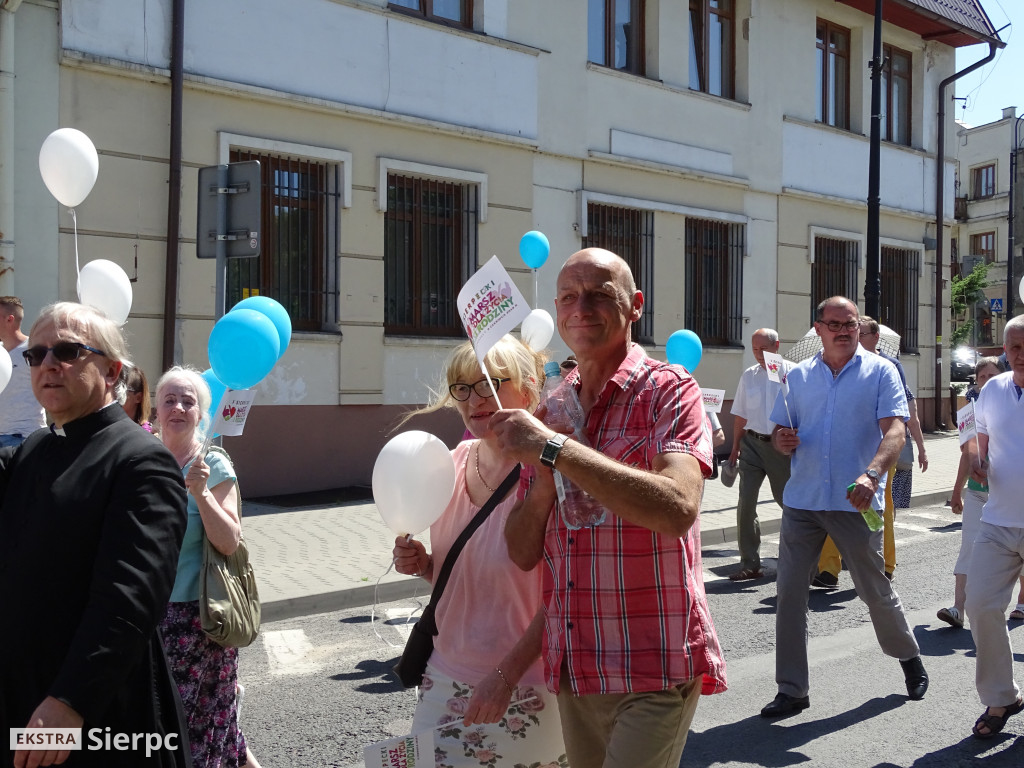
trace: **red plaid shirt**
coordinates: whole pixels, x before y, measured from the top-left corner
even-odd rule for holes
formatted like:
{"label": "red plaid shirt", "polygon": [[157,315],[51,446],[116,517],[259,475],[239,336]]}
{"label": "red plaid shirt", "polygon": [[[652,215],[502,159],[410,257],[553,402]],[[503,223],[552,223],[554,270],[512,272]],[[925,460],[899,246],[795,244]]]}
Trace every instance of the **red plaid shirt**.
{"label": "red plaid shirt", "polygon": [[[698,520],[683,538],[668,537],[621,519],[611,511],[600,527],[573,531],[566,528],[556,510],[550,515],[545,541],[544,603],[546,608],[545,667],[549,689],[557,692],[562,661],[565,652],[574,692],[579,695],[663,690],[702,676],[702,693],[711,694],[726,690],[725,666],[704,593]],[[589,412],[585,434],[597,450],[629,466],[650,470],[656,454],[682,452],[695,456],[707,477],[711,472],[712,446],[709,422],[704,412],[700,387],[683,369],[648,358],[638,345],[634,345]],[[579,375],[577,369],[565,378],[575,385]],[[524,477],[521,492],[526,490],[530,478]]]}

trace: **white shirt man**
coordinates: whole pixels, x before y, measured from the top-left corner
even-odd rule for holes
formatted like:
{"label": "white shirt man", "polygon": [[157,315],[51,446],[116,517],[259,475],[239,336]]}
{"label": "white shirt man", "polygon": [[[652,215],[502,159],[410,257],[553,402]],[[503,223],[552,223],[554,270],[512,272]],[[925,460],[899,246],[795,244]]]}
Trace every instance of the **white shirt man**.
{"label": "white shirt man", "polygon": [[45,425],[44,411],[32,392],[29,368],[22,354],[27,347],[28,338],[21,330],[24,311],[19,298],[11,296],[0,296],[0,340],[11,357],[12,373],[10,381],[0,394],[0,447],[17,446],[31,433]]}
{"label": "white shirt man", "polygon": [[752,335],[751,346],[757,363],[744,371],[738,383],[731,411],[734,417],[732,452],[729,459],[730,466],[739,466],[740,482],[737,515],[738,544],[741,558],[740,570],[730,576],[730,580],[739,581],[760,578],[763,574],[759,558],[760,532],[757,510],[758,495],[765,476],[769,479],[776,502],[781,508],[783,491],[790,474],[790,457],[780,454],[771,447],[771,436],[776,424],[769,418],[780,389],[780,384],[770,381],[765,367],[764,352],[778,353],[779,338],[775,329],[761,328]]}
{"label": "white shirt man", "polygon": [[968,570],[966,608],[976,648],[976,687],[986,710],[975,722],[973,736],[983,739],[991,738],[1002,730],[1008,717],[1024,709],[1020,690],[1013,678],[1013,651],[1006,625],[1005,612],[1024,562],[1024,473],[1020,472],[1024,463],[1024,316],[1016,316],[1004,328],[1004,349],[1010,371],[991,379],[984,387],[976,404],[977,441],[972,440],[967,443],[972,479],[988,483],[989,495],[984,507]]}

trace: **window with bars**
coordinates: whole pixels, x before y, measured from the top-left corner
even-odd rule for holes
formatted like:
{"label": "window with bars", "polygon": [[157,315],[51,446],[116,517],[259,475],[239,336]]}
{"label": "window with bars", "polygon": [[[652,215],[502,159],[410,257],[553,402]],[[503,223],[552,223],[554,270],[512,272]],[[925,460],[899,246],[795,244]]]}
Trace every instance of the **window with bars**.
{"label": "window with bars", "polygon": [[386,334],[424,336],[460,336],[463,332],[456,305],[457,294],[477,263],[478,185],[389,174],[387,178],[387,211],[385,215],[385,328]]}
{"label": "window with bars", "polygon": [[844,296],[855,304],[858,300],[857,284],[859,259],[859,242],[827,237],[814,237],[814,259],[811,270],[811,302],[810,319],[813,326],[817,306],[823,301],[833,296]]}
{"label": "window with bars", "polygon": [[816,69],[818,93],[816,115],[818,121],[838,128],[849,129],[850,30],[844,28],[822,19],[818,19],[816,27]]}
{"label": "window with bars", "polygon": [[881,139],[907,146],[911,145],[911,100],[912,54],[889,45],[883,45],[882,94]]}
{"label": "window with bars", "polygon": [[471,29],[473,16],[473,0],[390,0],[389,5],[392,9],[451,26]]}
{"label": "window with bars", "polygon": [[984,166],[973,168],[971,172],[972,176],[972,184],[973,194],[975,199],[990,197],[995,195],[995,164],[989,164]]}
{"label": "window with bars", "polygon": [[588,0],[588,59],[593,63],[642,76],[646,75],[645,66],[645,0]]}
{"label": "window with bars", "polygon": [[742,343],[742,311],[743,261],[745,249],[745,226],[741,224],[693,218],[687,218],[685,226],[685,326],[696,333],[705,345],[738,345]]}
{"label": "window with bars", "polygon": [[320,162],[306,158],[274,156],[243,149],[231,149],[230,162],[259,160],[261,173],[263,242],[261,256],[254,258],[230,259],[227,266],[226,307],[230,307],[248,296],[265,295],[278,301],[287,309],[296,330],[338,332],[338,289],[337,258],[339,238],[340,168],[336,163]]}
{"label": "window with bars", "polygon": [[995,231],[988,232],[971,235],[970,240],[971,251],[969,255],[979,257],[983,257],[985,262],[990,264],[994,262],[996,253],[995,248]]}
{"label": "window with bars", "polygon": [[920,254],[917,250],[883,246],[881,250],[881,266],[880,273],[881,285],[879,321],[901,334],[901,353],[918,353],[918,341]]}
{"label": "window with bars", "polygon": [[583,248],[595,247],[609,250],[624,259],[630,267],[637,286],[644,296],[644,303],[641,317],[632,327],[633,340],[642,343],[653,343],[653,327],[654,211],[644,211],[592,203],[588,203],[587,212],[588,235],[582,241]]}
{"label": "window with bars", "polygon": [[689,87],[695,90],[732,99],[735,93],[734,83],[735,61],[735,12],[733,0],[690,0],[690,36]]}

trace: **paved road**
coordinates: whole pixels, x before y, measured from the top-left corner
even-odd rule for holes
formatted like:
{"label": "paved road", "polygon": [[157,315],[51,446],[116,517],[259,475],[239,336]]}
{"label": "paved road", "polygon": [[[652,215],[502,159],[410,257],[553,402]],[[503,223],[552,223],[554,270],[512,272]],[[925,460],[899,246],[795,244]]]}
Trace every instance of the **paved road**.
{"label": "paved road", "polygon": [[[944,506],[936,504],[900,513],[897,519],[898,557],[897,586],[924,653],[933,684],[924,702],[907,701],[899,663],[880,654],[863,605],[854,595],[848,573],[842,574],[839,590],[811,594],[811,709],[780,722],[762,720],[757,711],[774,696],[774,579],[734,584],[725,577],[738,563],[732,545],[704,546],[704,566],[711,608],[727,658],[730,691],[701,700],[681,765],[698,767],[811,765],[816,768],[935,767],[978,765],[993,768],[1024,765],[1024,718],[1011,720],[1002,738],[980,743],[968,736],[973,719],[981,712],[973,686],[973,645],[969,632],[950,629],[934,618],[936,609],[951,602],[951,568],[959,542],[959,524]],[[412,692],[401,690],[388,672],[404,641],[402,617],[416,603],[406,600],[383,604],[372,626],[369,607],[270,622],[256,644],[242,653],[241,678],[247,688],[242,725],[263,766],[360,766],[363,745],[408,731],[414,706]],[[766,566],[773,567],[777,551],[777,534],[765,537]],[[1024,642],[1024,627],[1017,625],[1010,631],[1019,648]]]}

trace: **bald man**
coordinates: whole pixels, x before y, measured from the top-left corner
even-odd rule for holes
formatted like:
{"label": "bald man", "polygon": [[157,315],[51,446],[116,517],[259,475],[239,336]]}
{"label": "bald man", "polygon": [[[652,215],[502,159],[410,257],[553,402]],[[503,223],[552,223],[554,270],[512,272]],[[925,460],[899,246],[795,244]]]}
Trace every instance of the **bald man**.
{"label": "bald man", "polygon": [[[712,472],[711,434],[698,384],[683,368],[654,360],[631,340],[631,324],[640,318],[644,300],[625,261],[608,250],[586,249],[570,256],[558,275],[556,302],[558,330],[579,361],[565,383],[576,388],[586,415],[584,431],[589,446],[557,432],[523,410],[503,410],[492,416],[492,426],[505,453],[527,467],[519,501],[507,520],[506,535],[511,558],[522,568],[531,569],[544,560],[550,571],[545,581],[546,634],[543,652],[549,687],[557,693],[568,759],[573,768],[651,768],[678,765],[699,695],[725,690],[724,663],[706,601],[702,577],[698,517],[704,479]],[[606,520],[595,527],[571,529],[558,512],[552,468],[580,487],[607,510]]]}

